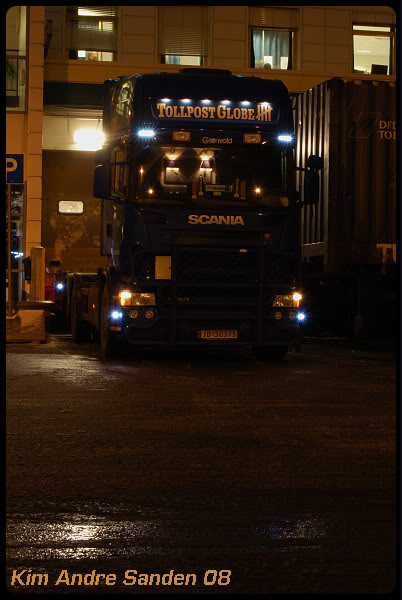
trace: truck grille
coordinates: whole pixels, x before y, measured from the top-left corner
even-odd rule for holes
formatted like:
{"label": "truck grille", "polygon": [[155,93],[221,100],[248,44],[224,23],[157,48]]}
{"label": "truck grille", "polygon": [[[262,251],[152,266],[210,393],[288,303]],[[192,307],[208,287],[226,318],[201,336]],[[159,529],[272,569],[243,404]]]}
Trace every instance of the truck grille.
{"label": "truck grille", "polygon": [[257,253],[255,249],[244,251],[218,248],[213,251],[210,249],[185,249],[181,248],[177,255],[176,269],[177,277],[177,285],[183,282],[187,283],[208,284],[215,283],[220,284],[229,283],[234,284],[245,283],[256,284],[258,275],[258,266]]}
{"label": "truck grille", "polygon": [[295,261],[284,256],[270,253],[265,249],[258,248],[238,249],[215,248],[211,249],[199,248],[178,247],[176,257],[172,259],[172,271],[175,275],[170,283],[160,290],[162,304],[170,304],[172,293],[180,310],[190,307],[197,307],[207,311],[222,307],[255,309],[260,298],[265,306],[271,306],[276,292],[291,281],[295,274]]}
{"label": "truck grille", "polygon": [[134,343],[151,339],[173,343],[196,343],[199,330],[237,330],[236,343],[245,344],[261,343],[261,339],[290,341],[295,335],[296,325],[287,319],[284,323],[273,322],[273,303],[276,293],[287,293],[296,275],[296,260],[283,254],[273,253],[267,248],[205,248],[178,245],[171,248],[172,280],[155,280],[153,271],[154,253],[143,251],[140,264],[146,265],[146,270],[136,270],[136,281],[146,289],[156,290],[159,319],[159,323],[143,332],[131,330],[130,335]]}

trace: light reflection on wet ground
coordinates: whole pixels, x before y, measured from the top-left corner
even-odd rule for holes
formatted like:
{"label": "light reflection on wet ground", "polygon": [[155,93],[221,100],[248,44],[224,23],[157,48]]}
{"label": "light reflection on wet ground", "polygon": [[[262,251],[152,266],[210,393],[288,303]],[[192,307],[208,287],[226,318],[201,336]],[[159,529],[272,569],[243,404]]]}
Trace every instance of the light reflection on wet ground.
{"label": "light reflection on wet ground", "polygon": [[168,526],[164,522],[141,520],[136,521],[120,520],[111,520],[105,517],[90,517],[78,514],[72,515],[68,514],[62,515],[55,522],[53,514],[40,514],[36,519],[22,520],[15,516],[8,519],[7,531],[8,545],[8,555],[10,559],[84,558],[128,557],[146,555],[164,555],[177,552],[178,544],[183,548],[190,548],[201,545],[207,547],[211,542],[216,548],[217,542],[223,551],[236,553],[242,548],[256,552],[265,550],[267,546],[277,545],[279,551],[285,551],[290,541],[293,545],[300,539],[303,543],[303,548],[308,550],[310,543],[312,549],[317,550],[320,546],[316,544],[331,533],[333,528],[322,519],[310,515],[293,520],[280,520],[256,524],[227,525],[215,526],[212,533],[208,526],[191,527],[183,522]]}
{"label": "light reflection on wet ground", "polygon": [[[49,586],[35,589],[38,593],[140,593],[187,593],[185,588],[126,587],[122,583],[126,569],[137,569],[139,573],[165,573],[173,569],[178,573],[197,572],[197,587],[191,593],[352,593],[389,591],[392,585],[392,548],[386,526],[376,520],[376,511],[365,510],[363,515],[356,513],[355,519],[345,518],[336,503],[323,507],[320,515],[289,505],[252,508],[244,501],[229,511],[221,507],[203,506],[191,513],[183,502],[179,508],[172,500],[169,507],[115,505],[108,503],[83,504],[74,511],[66,505],[64,512],[56,513],[52,510],[27,514],[19,510],[9,515],[7,522],[8,559],[7,580],[11,581],[14,570],[28,569],[49,574]],[[54,584],[63,568],[72,573],[116,573],[118,586],[110,588],[102,584],[96,587],[62,589]],[[202,584],[203,573],[208,569],[230,569],[233,575],[230,589],[205,588]],[[12,588],[15,593],[32,593],[34,589],[20,586]],[[386,550],[378,556],[378,545]]]}

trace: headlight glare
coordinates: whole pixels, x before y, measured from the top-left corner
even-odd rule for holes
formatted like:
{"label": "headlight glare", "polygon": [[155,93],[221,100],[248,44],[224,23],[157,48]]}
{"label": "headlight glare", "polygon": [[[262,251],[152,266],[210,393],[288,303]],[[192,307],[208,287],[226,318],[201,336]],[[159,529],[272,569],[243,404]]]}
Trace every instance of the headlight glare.
{"label": "headlight glare", "polygon": [[119,293],[120,306],[131,306],[132,292],[128,290],[124,290]]}
{"label": "headlight glare", "polygon": [[119,298],[121,306],[138,306],[155,305],[155,293],[145,293],[133,292],[126,290],[119,292]]}
{"label": "headlight glare", "polygon": [[285,307],[292,308],[293,306],[293,300],[292,295],[277,295],[273,303],[273,307]]}
{"label": "headlight glare", "polygon": [[282,295],[283,294],[276,295],[275,299],[273,303],[273,307],[298,308],[302,299],[302,294],[298,292],[293,292],[292,294],[288,294]]}

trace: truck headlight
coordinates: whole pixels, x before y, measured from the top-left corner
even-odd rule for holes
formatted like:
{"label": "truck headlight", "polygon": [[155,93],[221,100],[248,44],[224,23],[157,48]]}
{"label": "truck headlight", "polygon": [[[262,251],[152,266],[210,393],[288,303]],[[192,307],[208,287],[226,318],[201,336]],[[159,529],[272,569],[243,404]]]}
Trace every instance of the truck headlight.
{"label": "truck headlight", "polygon": [[298,292],[293,292],[295,293],[284,295],[276,295],[275,299],[273,303],[273,307],[298,308],[301,300],[302,300],[302,294]]}
{"label": "truck headlight", "polygon": [[128,290],[124,290],[119,293],[120,306],[138,306],[155,305],[155,293],[144,293],[132,292]]}

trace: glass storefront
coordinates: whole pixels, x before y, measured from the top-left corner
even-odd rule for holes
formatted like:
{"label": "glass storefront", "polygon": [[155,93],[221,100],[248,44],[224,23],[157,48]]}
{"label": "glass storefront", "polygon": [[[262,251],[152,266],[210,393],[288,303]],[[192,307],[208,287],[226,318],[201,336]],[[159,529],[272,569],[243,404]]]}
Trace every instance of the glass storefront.
{"label": "glass storefront", "polygon": [[[15,302],[19,301],[24,299],[23,281],[24,283],[23,270],[24,248],[25,212],[25,188],[24,184],[6,184],[6,283],[7,313],[10,315],[15,312]],[[11,286],[9,273],[11,272]],[[8,292],[11,287],[11,294]]]}

